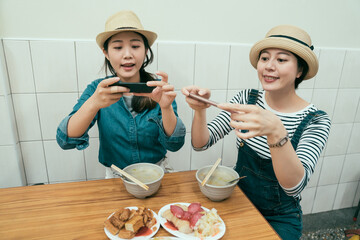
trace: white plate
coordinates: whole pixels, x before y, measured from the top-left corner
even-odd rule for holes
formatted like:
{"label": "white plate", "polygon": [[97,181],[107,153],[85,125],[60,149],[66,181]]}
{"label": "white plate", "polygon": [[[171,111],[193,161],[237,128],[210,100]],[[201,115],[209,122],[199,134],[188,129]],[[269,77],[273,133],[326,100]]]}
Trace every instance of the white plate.
{"label": "white plate", "polygon": [[[165,224],[167,222],[166,218],[162,217],[163,212],[169,209],[170,209],[170,205],[180,204],[183,205],[188,206],[191,204],[189,203],[172,203],[162,207],[158,213],[158,216],[160,220],[160,223],[164,229],[173,235],[179,238],[184,239],[189,239],[198,240],[201,238],[195,237],[195,236],[194,232],[189,234],[186,234],[181,232],[177,230],[173,230],[167,227]],[[220,232],[216,235],[211,237],[202,238],[200,239],[203,240],[216,240],[222,238],[225,233],[226,229],[224,221],[220,218],[221,224],[219,228],[220,228]],[[205,211],[209,211],[210,210],[206,208],[202,206],[201,206]]]}
{"label": "white plate", "polygon": [[170,237],[162,236],[160,237],[155,237],[150,239],[153,240],[176,240],[181,238],[174,237]]}
{"label": "white plate", "polygon": [[[131,239],[136,240],[146,240],[151,238],[156,234],[160,227],[160,220],[158,216],[154,211],[150,209],[152,211],[153,215],[156,219],[157,222],[156,223],[151,229],[152,231],[152,233],[146,236],[136,236],[133,238]],[[114,240],[126,240],[122,238],[121,238],[116,235],[113,235],[104,227],[105,234],[107,235],[109,239]],[[136,210],[139,208],[137,207],[125,207],[131,210],[133,209]],[[115,212],[108,217],[109,219]],[[157,229],[154,229],[155,228]]]}

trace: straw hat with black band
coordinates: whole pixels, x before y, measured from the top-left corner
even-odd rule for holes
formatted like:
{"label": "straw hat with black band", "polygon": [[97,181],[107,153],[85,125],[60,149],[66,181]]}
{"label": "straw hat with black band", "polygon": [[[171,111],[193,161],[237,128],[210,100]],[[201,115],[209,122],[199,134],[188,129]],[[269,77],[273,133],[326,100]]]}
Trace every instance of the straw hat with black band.
{"label": "straw hat with black band", "polygon": [[304,60],[307,64],[309,68],[308,72],[304,78],[304,80],[310,79],[316,75],[318,70],[318,60],[314,52],[310,36],[303,30],[295,26],[287,25],[280,25],[273,28],[266,34],[265,38],[255,43],[251,49],[249,55],[252,66],[256,69],[259,57],[262,50],[270,48],[277,48],[286,50],[291,52],[295,54]]}
{"label": "straw hat with black band", "polygon": [[121,11],[113,15],[108,18],[105,24],[105,31],[97,35],[96,39],[97,45],[103,50],[105,41],[112,36],[118,33],[127,31],[136,32],[141,34],[147,38],[150,47],[154,43],[157,37],[157,33],[150,31],[144,29],[139,19],[135,13],[131,11]]}

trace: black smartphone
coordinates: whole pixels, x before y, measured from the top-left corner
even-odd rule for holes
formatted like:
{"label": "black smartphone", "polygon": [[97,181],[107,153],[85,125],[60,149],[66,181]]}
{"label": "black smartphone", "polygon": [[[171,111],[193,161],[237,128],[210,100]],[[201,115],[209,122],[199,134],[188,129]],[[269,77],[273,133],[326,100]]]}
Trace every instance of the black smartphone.
{"label": "black smartphone", "polygon": [[114,83],[108,86],[121,86],[126,87],[130,89],[130,92],[137,93],[151,93],[152,91],[155,87],[153,86],[147,86],[146,83],[140,82],[135,83],[131,82],[130,83],[126,82],[119,82],[121,81]]}

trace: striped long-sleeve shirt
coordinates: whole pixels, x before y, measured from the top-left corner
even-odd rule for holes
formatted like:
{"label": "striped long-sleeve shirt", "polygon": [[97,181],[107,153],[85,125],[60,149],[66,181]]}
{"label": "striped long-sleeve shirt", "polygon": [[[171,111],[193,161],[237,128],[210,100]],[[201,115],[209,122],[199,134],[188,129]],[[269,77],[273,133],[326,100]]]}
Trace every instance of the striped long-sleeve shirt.
{"label": "striped long-sleeve shirt", "polygon": [[[303,178],[294,188],[286,188],[282,187],[287,194],[296,198],[300,197],[300,193],[305,187],[314,171],[316,164],[327,141],[330,130],[331,122],[328,115],[321,115],[323,116],[314,117],[309,125],[305,129],[300,139],[296,152],[297,155],[305,169],[305,173]],[[267,104],[264,97],[264,91],[259,91],[259,95],[257,100],[256,105],[264,109],[271,111],[280,118],[284,126],[288,132],[291,139],[302,120],[306,117],[309,112],[314,112],[318,110],[312,103],[305,108],[295,113],[284,113],[278,112],[270,108]],[[198,151],[207,149],[234,129],[230,125],[230,114],[223,110],[217,117],[208,124],[208,128],[210,135],[208,143],[203,148],[193,148]],[[238,148],[241,141],[245,141],[261,158],[271,158],[266,136],[258,136],[245,140],[241,139],[237,136],[236,144]],[[241,91],[231,99],[230,103],[247,104],[250,89]]]}

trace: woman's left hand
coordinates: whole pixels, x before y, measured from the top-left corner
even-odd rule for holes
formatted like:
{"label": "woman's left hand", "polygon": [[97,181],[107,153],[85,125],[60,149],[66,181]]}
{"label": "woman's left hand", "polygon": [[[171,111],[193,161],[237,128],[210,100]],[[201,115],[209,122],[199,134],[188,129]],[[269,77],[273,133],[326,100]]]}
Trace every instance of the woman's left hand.
{"label": "woman's left hand", "polygon": [[[230,125],[237,130],[235,132],[237,136],[243,139],[248,139],[257,136],[271,136],[278,133],[284,129],[283,125],[280,119],[273,113],[258,106],[252,105],[236,104],[225,103],[217,105],[218,107],[231,113],[231,120]],[[241,130],[249,130],[246,132],[242,134]]]}
{"label": "woman's left hand", "polygon": [[169,84],[168,83],[168,75],[164,72],[159,71],[155,73],[163,78],[162,79],[161,81],[148,81],[146,85],[151,86],[157,87],[150,93],[136,94],[133,95],[143,96],[147,96],[158,103],[162,109],[165,108],[169,108],[174,100],[176,96],[176,92],[174,92],[174,86]]}

